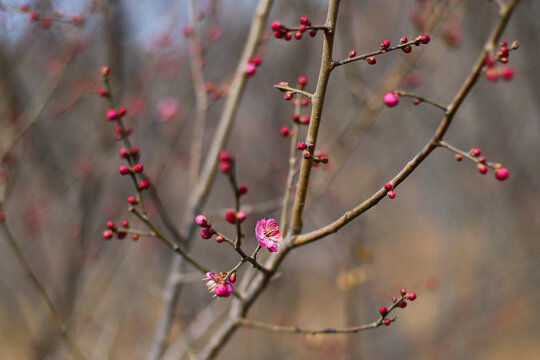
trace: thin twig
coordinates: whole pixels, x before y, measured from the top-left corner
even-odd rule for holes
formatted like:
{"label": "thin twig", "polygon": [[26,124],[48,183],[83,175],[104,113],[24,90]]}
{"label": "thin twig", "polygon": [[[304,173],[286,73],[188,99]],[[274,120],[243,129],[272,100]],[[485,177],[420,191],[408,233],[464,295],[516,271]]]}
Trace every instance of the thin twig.
{"label": "thin twig", "polygon": [[313,94],[306,91],[301,90],[296,88],[288,87],[290,86],[283,85],[277,84],[279,85],[274,85],[273,87],[281,90],[288,91],[294,93],[300,94],[306,97],[311,99],[313,96]]}
{"label": "thin twig", "polygon": [[366,60],[367,58],[376,56],[387,53],[392,51],[399,50],[412,45],[419,46],[421,42],[417,39],[413,40],[405,43],[384,49],[380,49],[372,52],[348,58],[337,61],[333,61],[332,68],[333,68],[353,62],[362,60]]}
{"label": "thin twig", "polygon": [[398,93],[400,97],[411,97],[415,99],[417,99],[421,102],[427,103],[436,107],[440,109],[444,112],[445,112],[447,111],[447,107],[437,102],[410,92],[398,91],[395,92]]}
{"label": "thin twig", "polygon": [[10,231],[5,221],[0,221],[0,228],[13,252],[17,261],[34,288],[37,292],[42,303],[51,318],[56,325],[63,339],[68,347],[70,353],[75,359],[84,360],[85,358],[80,351],[69,333],[65,324],[61,318],[44,288],[31,269],[16,241]]}
{"label": "thin twig", "polygon": [[190,65],[193,76],[193,83],[196,100],[196,113],[192,137],[191,145],[189,169],[189,179],[190,189],[193,189],[198,180],[202,153],[203,137],[206,121],[208,106],[208,99],[206,91],[203,70],[203,65],[204,61],[202,49],[202,43],[200,35],[199,23],[200,17],[199,0],[188,0],[189,8],[189,15],[191,22],[191,32],[188,39]]}
{"label": "thin twig", "polygon": [[185,252],[181,247],[174,243],[162,234],[150,221],[147,216],[141,213],[135,208],[131,206],[130,211],[138,217],[155,235],[158,238],[168,245],[172,250],[181,256],[192,265],[203,273],[210,271],[207,268],[200,264]]}

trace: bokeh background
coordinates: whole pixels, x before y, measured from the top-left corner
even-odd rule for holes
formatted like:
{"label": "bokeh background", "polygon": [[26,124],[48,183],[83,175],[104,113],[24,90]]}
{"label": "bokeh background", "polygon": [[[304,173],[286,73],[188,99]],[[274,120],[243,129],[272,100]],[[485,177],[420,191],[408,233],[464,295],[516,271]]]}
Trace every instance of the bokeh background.
{"label": "bokeh background", "polygon": [[[162,305],[161,295],[173,253],[156,239],[103,241],[104,221],[129,219],[135,228],[144,227],[128,214],[125,198],[133,193],[132,183],[118,174],[120,144],[114,141],[112,125],[104,119],[107,103],[97,95],[102,64],[111,65],[113,90],[119,104],[128,107],[127,124],[134,129],[132,141],[141,148],[141,159],[171,217],[181,226],[184,216],[195,101],[183,28],[188,24],[187,1],[29,1],[32,9],[84,16],[81,26],[54,22],[47,28],[16,9],[23,1],[0,1],[0,137],[2,157],[3,212],[16,240],[88,359],[145,359]],[[396,200],[385,200],[337,233],[290,253],[280,273],[249,313],[250,319],[311,328],[355,326],[378,319],[377,309],[405,287],[418,293],[418,299],[400,312],[393,325],[354,335],[307,336],[269,333],[251,329],[239,329],[219,359],[537,359],[540,352],[540,241],[539,181],[540,147],[538,51],[540,2],[522,0],[502,38],[521,41],[519,50],[511,53],[509,64],[516,71],[513,81],[490,82],[482,78],[465,101],[444,139],[465,151],[477,145],[489,161],[500,162],[511,171],[505,182],[479,173],[470,161],[456,162],[452,153],[437,149],[397,190]],[[329,154],[330,164],[314,170],[303,227],[307,232],[329,223],[371,195],[402,168],[430,138],[442,117],[440,110],[402,98],[397,108],[383,108],[380,93],[403,88],[448,104],[465,79],[497,18],[497,3],[492,1],[342,1],[334,57],[344,59],[352,48],[361,53],[376,50],[383,39],[396,44],[401,36],[413,38],[429,25],[432,42],[409,53],[394,52],[378,57],[375,67],[359,62],[335,69],[331,77],[317,149]],[[259,218],[277,218],[287,172],[289,142],[279,134],[279,127],[291,124],[292,107],[271,85],[308,76],[307,91],[313,91],[320,62],[322,35],[287,42],[268,35],[258,52],[263,62],[247,85],[227,149],[236,157],[239,182],[250,187],[243,204],[256,206],[244,224],[247,251],[257,244],[251,230]],[[65,347],[5,240],[0,238],[0,359],[69,359]],[[256,3],[252,0],[201,0],[205,80],[213,84],[204,149],[211,144],[226,89],[239,58]],[[187,343],[175,341],[183,335],[195,353],[212,336],[192,322],[202,317],[219,320],[230,301],[211,298],[197,274],[189,272],[176,314],[172,342],[181,348]],[[294,26],[303,14],[317,24],[325,22],[326,1],[289,0],[275,1],[270,18]],[[228,246],[196,238],[191,253],[215,271],[224,271],[236,264],[237,256]],[[205,208],[214,225],[232,236],[234,229],[223,220],[224,209],[232,206],[232,195],[225,177],[219,174]]]}

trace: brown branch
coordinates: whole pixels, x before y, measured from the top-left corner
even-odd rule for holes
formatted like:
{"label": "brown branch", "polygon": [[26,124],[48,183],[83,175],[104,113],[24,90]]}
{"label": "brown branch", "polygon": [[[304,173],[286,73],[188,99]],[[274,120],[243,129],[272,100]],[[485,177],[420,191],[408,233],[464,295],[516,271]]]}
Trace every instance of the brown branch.
{"label": "brown branch", "polygon": [[305,142],[308,146],[307,152],[310,156],[302,161],[297,189],[291,217],[291,230],[294,235],[299,234],[302,229],[302,218],[313,161],[319,127],[321,122],[323,107],[328,83],[333,66],[332,56],[333,44],[336,26],[338,9],[340,0],[331,0],[329,3],[326,25],[329,29],[324,34],[324,39],[321,63],[316,90],[312,98],[312,108],[306,141]]}
{"label": "brown branch", "polygon": [[199,24],[200,17],[199,0],[192,0],[188,2],[189,6],[189,14],[191,22],[191,31],[188,41],[190,63],[196,100],[196,113],[192,137],[191,145],[189,171],[189,181],[190,189],[193,189],[198,179],[202,154],[203,136],[206,123],[208,104],[208,99],[206,91],[203,70],[203,65],[204,61],[201,42]]}
{"label": "brown branch", "polygon": [[[451,123],[453,118],[463,101],[470,91],[480,76],[484,63],[485,56],[495,47],[513,11],[519,0],[513,0],[501,13],[499,20],[485,44],[483,50],[476,60],[472,70],[460,89],[452,102],[448,107],[443,119],[431,140],[422,149],[389,183],[395,188],[410,175],[439,144]],[[309,233],[303,234],[296,237],[293,242],[293,246],[300,246],[322,238],[332,233],[336,232],[345,225],[363,213],[377,204],[386,195],[387,190],[383,187],[374,194],[356,207],[347,212],[338,219],[330,224]]]}
{"label": "brown branch", "polygon": [[246,319],[242,319],[240,322],[241,326],[247,327],[274,332],[282,333],[305,334],[309,334],[313,335],[320,334],[338,334],[357,333],[361,331],[372,329],[376,328],[382,325],[382,321],[378,321],[363,325],[359,326],[339,329],[334,328],[316,329],[308,329],[300,328],[296,326],[281,326],[269,324],[261,322],[254,321]]}
{"label": "brown branch", "polygon": [[[281,216],[279,225],[280,225],[281,232],[285,234],[288,233],[289,221],[289,206],[291,194],[292,193],[294,177],[297,172],[297,143],[299,127],[298,123],[294,123],[290,140],[289,155],[289,166],[285,189],[285,193],[283,199]],[[300,99],[296,99],[299,100],[296,102],[294,114],[299,117],[300,112],[301,104]]]}

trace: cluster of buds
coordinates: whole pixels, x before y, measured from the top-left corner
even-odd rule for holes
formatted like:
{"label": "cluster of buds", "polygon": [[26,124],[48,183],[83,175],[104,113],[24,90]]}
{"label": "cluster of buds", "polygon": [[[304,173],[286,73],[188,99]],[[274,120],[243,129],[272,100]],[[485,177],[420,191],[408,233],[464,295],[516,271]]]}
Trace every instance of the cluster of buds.
{"label": "cluster of buds", "polygon": [[292,121],[295,123],[303,125],[309,125],[310,121],[310,116],[307,115],[301,116],[297,114],[294,114],[292,117]]}
{"label": "cluster of buds", "polygon": [[236,280],[236,274],[234,273],[230,274],[227,279],[228,274],[223,272],[219,273],[207,272],[202,280],[207,281],[206,285],[210,293],[214,293],[214,296],[221,297],[229,297],[233,290],[233,284]]}
{"label": "cluster of buds", "polygon": [[323,152],[318,152],[314,155],[312,168],[316,168],[320,165],[318,164],[328,164],[329,160],[327,154]]}
{"label": "cluster of buds", "polygon": [[6,5],[6,8],[10,9],[16,12],[19,12],[26,15],[31,22],[35,22],[39,21],[43,28],[49,28],[52,22],[69,23],[69,24],[78,25],[82,24],[84,21],[84,17],[78,14],[69,15],[67,16],[58,11],[45,13],[32,10],[30,4],[24,4],[17,6],[12,6]]}
{"label": "cluster of buds", "polygon": [[231,209],[227,209],[225,212],[224,218],[228,223],[232,224],[236,224],[237,222],[241,223],[242,222],[246,219],[247,215],[244,211],[240,211],[236,212],[235,211]]}
{"label": "cluster of buds", "polygon": [[123,118],[127,113],[127,109],[124,107],[120,107],[119,109],[115,110],[116,109],[111,109],[107,110],[106,114],[106,118],[110,121],[114,121]]}
{"label": "cluster of buds", "polygon": [[220,171],[226,174],[230,173],[234,160],[232,157],[227,151],[223,150],[218,155],[218,164]]}
{"label": "cluster of buds", "polygon": [[484,77],[489,81],[496,82],[500,77],[504,80],[509,81],[514,77],[514,69],[510,66],[496,66],[497,62],[499,62],[503,64],[507,64],[509,59],[509,53],[511,50],[515,50],[519,48],[519,41],[514,41],[509,49],[507,41],[501,41],[498,49],[496,55],[489,54],[485,56],[484,63]]}
{"label": "cluster of buds", "polygon": [[227,92],[228,84],[221,86],[217,86],[211,82],[206,82],[205,85],[205,89],[206,93],[208,93],[212,99],[217,100],[224,98],[227,96]]}
{"label": "cluster of buds", "polygon": [[[495,176],[497,180],[502,181],[506,180],[509,175],[509,171],[500,164],[496,164],[488,163],[485,156],[481,156],[482,152],[480,148],[474,147],[469,151],[469,155],[476,160],[474,160],[477,164],[477,168],[479,172],[483,175],[488,172],[488,167],[491,167],[495,169]],[[461,161],[463,157],[461,154],[457,153],[455,157],[457,161]]]}
{"label": "cluster of buds", "polygon": [[140,156],[140,152],[138,147],[136,146],[132,146],[129,150],[122,148],[119,152],[119,154],[120,158],[125,159],[129,157],[130,157],[134,160],[138,160]]}
{"label": "cluster of buds", "polygon": [[201,238],[204,239],[210,239],[214,236],[214,231],[209,220],[206,216],[202,215],[197,215],[195,218],[195,224],[200,227],[202,228],[200,234]]}
{"label": "cluster of buds", "polygon": [[[130,227],[129,223],[126,219],[121,221],[121,227],[122,228],[118,229],[114,222],[109,220],[106,223],[107,230],[103,231],[102,236],[105,240],[109,240],[113,238],[114,235],[116,235],[117,239],[122,240],[126,238],[127,234],[126,230]],[[136,242],[139,238],[139,234],[132,234],[131,239]]]}
{"label": "cluster of buds", "polygon": [[273,21],[271,24],[271,28],[273,31],[275,37],[279,39],[284,39],[288,41],[292,39],[294,32],[294,39],[300,40],[305,32],[309,30],[309,35],[312,37],[316,36],[317,30],[312,28],[311,27],[311,22],[306,16],[302,16],[299,20],[300,24],[298,28],[290,29],[286,27],[278,21]]}
{"label": "cluster of buds", "polygon": [[403,287],[400,291],[400,297],[392,296],[392,304],[389,309],[385,306],[381,306],[379,309],[379,312],[382,318],[382,322],[381,323],[387,326],[391,324],[395,319],[389,319],[385,318],[391,313],[391,311],[398,307],[401,308],[405,308],[407,305],[407,301],[414,301],[417,297],[416,293],[412,292],[407,293],[407,290]]}
{"label": "cluster of buds", "polygon": [[245,69],[245,73],[246,77],[249,77],[255,74],[257,67],[261,65],[262,61],[261,57],[257,56],[253,57],[248,58],[248,63]]}
{"label": "cluster of buds", "polygon": [[386,183],[384,186],[385,190],[387,191],[387,195],[390,199],[394,199],[396,196],[396,194],[394,190],[393,189],[393,185],[390,183]]}

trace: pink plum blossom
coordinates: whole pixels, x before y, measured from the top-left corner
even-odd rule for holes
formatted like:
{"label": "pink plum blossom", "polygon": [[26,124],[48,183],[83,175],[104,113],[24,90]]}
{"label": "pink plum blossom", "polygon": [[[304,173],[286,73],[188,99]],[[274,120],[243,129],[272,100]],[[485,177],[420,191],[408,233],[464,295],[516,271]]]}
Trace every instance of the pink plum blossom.
{"label": "pink plum blossom", "polygon": [[255,231],[258,242],[261,246],[267,248],[271,252],[277,252],[278,248],[278,242],[282,241],[282,236],[279,230],[279,227],[274,219],[265,220],[267,219],[262,219],[257,222]]}
{"label": "pink plum blossom", "polygon": [[178,102],[175,98],[171,97],[167,97],[160,100],[157,106],[157,117],[159,121],[166,122],[172,120],[178,113]]}
{"label": "pink plum blossom", "polygon": [[208,280],[206,285],[210,293],[214,292],[214,296],[223,297],[229,297],[233,290],[233,285],[227,280],[222,280],[226,277],[226,273],[220,273],[220,274],[212,272],[207,272],[202,280]]}

